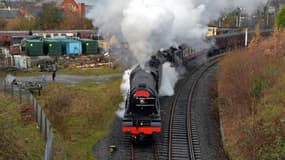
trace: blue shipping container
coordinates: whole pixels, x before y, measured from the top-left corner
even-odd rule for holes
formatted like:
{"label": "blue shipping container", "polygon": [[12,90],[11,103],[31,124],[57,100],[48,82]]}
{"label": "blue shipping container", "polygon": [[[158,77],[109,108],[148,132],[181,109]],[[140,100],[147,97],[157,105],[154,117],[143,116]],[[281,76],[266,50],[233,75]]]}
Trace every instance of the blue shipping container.
{"label": "blue shipping container", "polygon": [[74,40],[66,40],[62,42],[63,48],[63,53],[69,55],[81,55],[82,53],[82,43],[80,41]]}

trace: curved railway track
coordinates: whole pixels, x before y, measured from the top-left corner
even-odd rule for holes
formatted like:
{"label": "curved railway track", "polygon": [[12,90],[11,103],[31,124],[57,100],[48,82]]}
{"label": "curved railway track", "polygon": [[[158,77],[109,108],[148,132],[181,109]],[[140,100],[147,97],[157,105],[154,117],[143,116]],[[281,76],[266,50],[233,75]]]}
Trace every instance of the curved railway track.
{"label": "curved railway track", "polygon": [[193,95],[197,84],[204,74],[214,65],[218,62],[219,57],[215,57],[208,62],[204,65],[192,75],[190,79],[186,80],[182,86],[179,90],[180,91],[176,96],[173,102],[171,109],[171,115],[169,123],[168,142],[168,159],[171,160],[173,159],[178,160],[186,159],[197,160],[201,159],[201,155],[199,141],[196,124],[191,115],[192,114],[191,109],[191,104]]}
{"label": "curved railway track", "polygon": [[172,102],[172,107],[166,107],[162,110],[165,120],[166,120],[163,125],[163,133],[160,135],[154,136],[153,140],[149,140],[148,142],[140,143],[137,144],[132,142],[130,135],[125,136],[123,143],[123,148],[121,151],[121,159],[132,160],[161,160],[165,159],[174,160],[197,160],[201,159],[200,152],[200,147],[198,133],[197,133],[195,121],[191,117],[191,99],[194,93],[197,84],[203,75],[214,65],[218,62],[218,57],[211,60],[207,63],[199,67],[192,68],[189,72],[190,78],[183,80],[179,82],[177,90],[179,90],[173,100],[168,103],[171,104]]}

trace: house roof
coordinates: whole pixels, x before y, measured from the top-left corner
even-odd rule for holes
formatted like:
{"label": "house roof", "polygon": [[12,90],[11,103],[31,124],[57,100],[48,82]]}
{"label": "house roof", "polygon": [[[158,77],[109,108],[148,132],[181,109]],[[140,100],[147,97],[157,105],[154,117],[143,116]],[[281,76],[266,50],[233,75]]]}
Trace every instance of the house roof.
{"label": "house roof", "polygon": [[0,17],[3,18],[9,18],[7,19],[15,18],[20,15],[19,10],[12,10],[4,9],[0,9]]}
{"label": "house roof", "polygon": [[66,4],[70,4],[70,3],[74,6],[78,7],[78,4],[73,0],[65,0],[60,4],[62,5]]}

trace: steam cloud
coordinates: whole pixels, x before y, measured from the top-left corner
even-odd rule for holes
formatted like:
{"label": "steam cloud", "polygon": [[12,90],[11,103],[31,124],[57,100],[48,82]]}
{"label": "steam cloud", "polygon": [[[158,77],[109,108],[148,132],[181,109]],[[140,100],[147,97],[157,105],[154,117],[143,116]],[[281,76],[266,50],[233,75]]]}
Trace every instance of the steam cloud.
{"label": "steam cloud", "polygon": [[239,7],[243,8],[247,12],[251,13],[259,6],[267,2],[267,0],[218,0],[214,1],[210,0],[119,0],[100,0],[93,2],[95,7],[87,16],[93,20],[94,25],[98,26],[103,33],[115,34],[128,42],[131,50],[139,63],[142,64],[153,54],[158,50],[162,48],[167,48],[171,45],[185,43],[192,47],[201,48],[205,47],[206,44],[203,40],[206,35],[209,22],[218,18],[223,13]]}
{"label": "steam cloud", "polygon": [[[267,0],[218,0],[214,1],[210,0],[96,0],[98,1],[92,2],[95,7],[87,14],[87,17],[92,19],[95,26],[99,27],[101,33],[111,35],[115,35],[121,40],[126,41],[129,45],[131,52],[139,64],[144,64],[150,57],[152,55],[162,48],[168,48],[172,45],[177,45],[182,43],[197,49],[201,49],[206,47],[209,45],[203,40],[206,36],[209,22],[220,17],[222,13],[233,10],[238,7],[242,8],[249,13],[252,13],[259,6],[267,2]],[[178,79],[172,79],[178,77],[174,69],[168,64],[163,65],[163,72],[169,71],[168,73],[163,75],[162,85],[160,89],[160,96],[171,95],[175,92],[173,90],[175,83]],[[129,88],[129,71],[127,71],[124,76],[121,88],[125,97]],[[121,109],[117,113],[118,117],[123,117],[124,109],[124,102],[120,105]],[[167,75],[171,75],[171,77],[164,77]],[[131,63],[133,64],[133,58]]]}
{"label": "steam cloud", "polygon": [[164,63],[162,67],[162,80],[161,85],[159,91],[159,96],[170,96],[174,95],[174,88],[176,83],[179,79],[179,74],[180,73],[176,72],[175,68],[171,67],[171,65],[168,61],[167,63]]}
{"label": "steam cloud", "polygon": [[124,114],[125,110],[125,104],[128,92],[130,88],[130,82],[129,77],[130,79],[130,74],[132,70],[126,70],[124,73],[122,80],[121,87],[120,85],[122,96],[123,94],[124,101],[120,104],[120,108],[119,109],[116,113],[118,117],[122,118]]}

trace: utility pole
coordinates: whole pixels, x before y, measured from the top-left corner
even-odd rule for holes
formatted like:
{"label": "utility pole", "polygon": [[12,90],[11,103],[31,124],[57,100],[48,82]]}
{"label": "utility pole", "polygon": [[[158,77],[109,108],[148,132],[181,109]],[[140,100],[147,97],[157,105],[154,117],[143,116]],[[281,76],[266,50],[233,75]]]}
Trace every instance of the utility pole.
{"label": "utility pole", "polygon": [[245,47],[249,46],[248,45],[248,28],[246,28],[245,31]]}
{"label": "utility pole", "polygon": [[269,3],[268,1],[264,7],[264,20],[265,18],[266,27],[270,26],[269,25]]}
{"label": "utility pole", "polygon": [[236,15],[236,27],[240,28],[239,27],[241,26],[240,22],[241,12],[241,8],[237,8]]}

